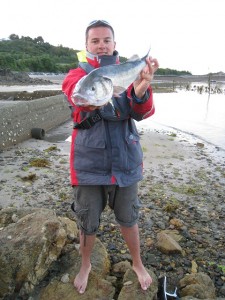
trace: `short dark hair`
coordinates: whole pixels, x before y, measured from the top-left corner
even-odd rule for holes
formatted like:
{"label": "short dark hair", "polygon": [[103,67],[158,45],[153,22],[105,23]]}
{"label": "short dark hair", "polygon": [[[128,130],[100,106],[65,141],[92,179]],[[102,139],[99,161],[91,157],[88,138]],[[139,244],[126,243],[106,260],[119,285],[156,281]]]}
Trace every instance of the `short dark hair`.
{"label": "short dark hair", "polygon": [[105,27],[109,28],[112,32],[113,36],[114,39],[114,32],[113,27],[109,24],[110,23],[104,20],[95,20],[91,22],[90,22],[86,29],[85,35],[86,39],[87,42],[88,34],[88,33],[91,28],[101,27]]}

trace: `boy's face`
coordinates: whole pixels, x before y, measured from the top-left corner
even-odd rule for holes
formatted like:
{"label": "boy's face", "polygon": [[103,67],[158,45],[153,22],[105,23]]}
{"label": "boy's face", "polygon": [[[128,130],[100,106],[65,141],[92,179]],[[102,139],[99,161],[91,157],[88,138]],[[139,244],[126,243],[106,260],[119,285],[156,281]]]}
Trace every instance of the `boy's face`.
{"label": "boy's face", "polygon": [[113,53],[115,49],[116,43],[114,40],[113,34],[110,28],[104,27],[95,27],[97,28],[93,28],[89,29],[86,44],[86,49],[91,53],[97,55],[113,55]]}

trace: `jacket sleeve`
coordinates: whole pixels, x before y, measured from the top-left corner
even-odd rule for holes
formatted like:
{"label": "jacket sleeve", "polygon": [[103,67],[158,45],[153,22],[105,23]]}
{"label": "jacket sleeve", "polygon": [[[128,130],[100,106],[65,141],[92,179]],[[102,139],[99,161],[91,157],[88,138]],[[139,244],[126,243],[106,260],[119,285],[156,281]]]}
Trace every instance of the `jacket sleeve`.
{"label": "jacket sleeve", "polygon": [[153,100],[153,96],[152,87],[150,86],[146,92],[145,96],[143,101],[137,101],[137,99],[134,95],[134,92],[133,85],[130,85],[127,90],[127,96],[130,100],[131,110],[131,115],[136,121],[140,121],[149,117],[153,115],[155,111],[155,108]]}

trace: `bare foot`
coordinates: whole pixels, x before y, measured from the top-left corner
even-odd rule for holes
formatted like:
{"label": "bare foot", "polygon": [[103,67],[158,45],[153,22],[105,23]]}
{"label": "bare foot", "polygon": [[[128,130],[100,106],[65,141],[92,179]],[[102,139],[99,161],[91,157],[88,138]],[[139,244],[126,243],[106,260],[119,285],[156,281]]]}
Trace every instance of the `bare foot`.
{"label": "bare foot", "polygon": [[81,268],[78,274],[77,275],[74,280],[74,285],[77,290],[80,294],[83,294],[85,291],[87,286],[89,274],[91,270],[91,265],[87,268],[81,267]]}
{"label": "bare foot", "polygon": [[140,283],[141,287],[143,290],[147,290],[151,284],[152,283],[152,279],[151,277],[143,265],[139,266],[136,266],[138,267],[133,266],[133,270],[134,270],[137,276]]}

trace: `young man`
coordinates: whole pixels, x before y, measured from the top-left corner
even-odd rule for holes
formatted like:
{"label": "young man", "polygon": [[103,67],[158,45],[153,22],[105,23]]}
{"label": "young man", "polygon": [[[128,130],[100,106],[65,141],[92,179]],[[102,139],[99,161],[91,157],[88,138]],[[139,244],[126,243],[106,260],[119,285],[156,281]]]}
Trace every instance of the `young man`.
{"label": "young man", "polygon": [[118,98],[113,96],[113,106],[109,103],[102,107],[88,106],[76,106],[73,102],[71,97],[77,82],[93,68],[97,68],[105,65],[119,63],[118,53],[115,49],[114,31],[111,25],[103,20],[97,20],[90,23],[86,30],[86,50],[85,55],[77,54],[82,64],[78,68],[70,71],[63,82],[62,90],[71,104],[74,123],[74,128],[72,136],[70,169],[71,173],[71,181],[74,191],[74,202],[72,206],[77,218],[80,231],[80,249],[82,260],[80,270],[74,281],[74,285],[79,293],[84,293],[86,288],[91,267],[91,255],[99,225],[100,216],[107,203],[114,211],[116,220],[120,224],[121,232],[132,256],[133,269],[136,273],[142,289],[146,290],[150,285],[152,280],[142,263],[140,255],[140,245],[138,223],[137,225],[139,205],[137,186],[142,177],[142,152],[137,131],[134,120],[139,121],[150,116],[155,112],[150,84],[154,74],[158,67],[157,59],[146,58],[147,65],[141,72],[139,78],[124,92]]}

